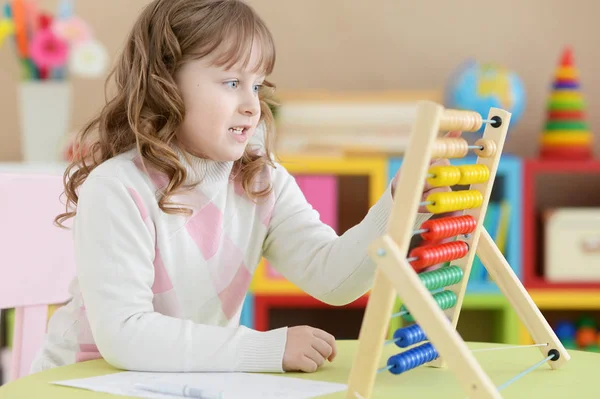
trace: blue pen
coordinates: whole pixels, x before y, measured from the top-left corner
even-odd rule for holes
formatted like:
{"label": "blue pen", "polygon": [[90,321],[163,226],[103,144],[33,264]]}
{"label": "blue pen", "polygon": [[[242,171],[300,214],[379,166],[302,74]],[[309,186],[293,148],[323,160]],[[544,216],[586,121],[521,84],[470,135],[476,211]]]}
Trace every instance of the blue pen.
{"label": "blue pen", "polygon": [[142,384],[135,384],[134,387],[141,390],[168,395],[179,396],[188,398],[207,399],[223,399],[222,393],[216,394],[210,394],[198,388],[192,387],[187,384],[181,385],[162,383],[159,384],[150,385]]}

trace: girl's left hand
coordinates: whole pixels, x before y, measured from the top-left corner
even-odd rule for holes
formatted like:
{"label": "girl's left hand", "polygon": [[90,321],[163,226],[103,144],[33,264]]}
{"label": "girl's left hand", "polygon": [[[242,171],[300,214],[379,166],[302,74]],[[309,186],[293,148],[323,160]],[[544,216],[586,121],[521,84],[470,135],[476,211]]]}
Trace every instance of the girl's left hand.
{"label": "girl's left hand", "polygon": [[[425,180],[421,201],[424,202],[428,195],[438,192],[447,192],[452,191],[449,186],[439,187],[433,187]],[[441,158],[437,159],[432,159],[430,162],[430,166],[447,166],[451,165],[449,160],[446,158]],[[399,178],[401,171],[401,167],[396,173],[392,181],[392,196],[396,189],[396,185]],[[462,132],[451,131],[447,133],[444,137],[456,138],[461,136]],[[418,212],[423,213],[428,213],[426,206],[420,206]]]}

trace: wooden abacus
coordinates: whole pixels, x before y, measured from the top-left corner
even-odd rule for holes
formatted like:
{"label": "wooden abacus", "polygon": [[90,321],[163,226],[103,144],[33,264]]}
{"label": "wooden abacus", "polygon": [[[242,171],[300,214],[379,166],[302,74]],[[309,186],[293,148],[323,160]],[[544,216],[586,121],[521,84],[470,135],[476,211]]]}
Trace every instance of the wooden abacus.
{"label": "wooden abacus", "polygon": [[[483,223],[510,121],[511,113],[493,107],[485,121],[477,112],[449,110],[433,102],[425,101],[419,103],[408,148],[404,156],[401,173],[394,195],[395,201],[386,233],[370,246],[370,255],[377,265],[376,275],[364,316],[358,340],[358,351],[350,374],[346,398],[370,399],[377,372],[386,371],[398,374],[420,366],[447,367],[454,373],[468,397],[476,399],[501,398],[499,391],[503,386],[496,387],[474,357],[456,328],[474,257],[476,253],[533,338],[545,358],[538,365],[548,363],[552,369],[559,368],[571,358],[484,227]],[[395,331],[393,342],[400,348],[407,348],[424,341],[428,342],[406,350],[389,358],[386,366],[380,368],[380,359],[396,295],[404,302],[401,311],[405,319],[416,323]],[[429,167],[433,158],[457,158],[466,156],[470,149],[478,156],[475,164],[461,167],[449,166]],[[462,215],[426,221],[417,231],[412,231],[419,206],[426,206],[433,215],[462,210]],[[440,138],[441,131],[476,132],[484,125],[483,137],[470,147],[463,138]],[[470,185],[469,189],[432,194],[422,203],[421,198],[426,179],[433,186]],[[410,241],[414,234],[421,234],[427,240],[439,240],[408,252]],[[451,263],[435,271],[427,271],[427,267],[445,262]],[[453,237],[454,241],[439,243]]]}

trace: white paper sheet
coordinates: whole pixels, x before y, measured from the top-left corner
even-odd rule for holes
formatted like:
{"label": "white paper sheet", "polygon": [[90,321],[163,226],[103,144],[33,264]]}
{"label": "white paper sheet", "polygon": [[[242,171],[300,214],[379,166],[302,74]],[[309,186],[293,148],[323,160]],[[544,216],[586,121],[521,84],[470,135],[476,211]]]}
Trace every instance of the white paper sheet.
{"label": "white paper sheet", "polygon": [[134,372],[121,372],[102,376],[64,381],[55,381],[51,383],[94,391],[119,395],[153,399],[181,399],[181,396],[177,396],[153,393],[136,388],[136,384],[142,384],[156,386],[163,384],[181,386],[188,385],[208,392],[207,399],[220,394],[222,399],[306,399],[346,390],[347,386],[343,384],[325,382],[273,375],[253,373],[156,373]]}

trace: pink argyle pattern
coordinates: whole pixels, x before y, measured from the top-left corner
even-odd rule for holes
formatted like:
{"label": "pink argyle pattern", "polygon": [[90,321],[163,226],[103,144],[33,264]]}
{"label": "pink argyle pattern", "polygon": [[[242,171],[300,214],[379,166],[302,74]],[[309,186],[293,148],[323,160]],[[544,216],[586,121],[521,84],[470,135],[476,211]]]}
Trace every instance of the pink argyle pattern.
{"label": "pink argyle pattern", "polygon": [[[222,310],[227,319],[234,317],[243,302],[253,276],[245,263],[245,253],[227,233],[224,229],[224,216],[220,208],[198,189],[192,192],[172,198],[174,202],[183,203],[193,208],[193,213],[185,225],[185,229],[205,260],[216,292],[220,299]],[[245,194],[239,179],[232,179],[233,191],[242,202],[240,206],[254,206],[256,216],[264,226],[268,226],[274,206],[274,198],[272,194],[256,203],[252,203]],[[155,263],[155,270],[157,278],[153,292],[158,293],[172,288],[158,252]],[[168,183],[166,176],[148,167],[147,172],[156,189],[164,188]],[[257,180],[257,184],[269,183],[271,177],[267,167],[265,171]],[[147,212],[140,202],[138,207],[144,221]],[[145,172],[138,156],[134,162],[139,169]],[[131,192],[132,198],[137,201],[138,196],[135,192]],[[147,227],[152,230],[151,221],[148,221]]]}
{"label": "pink argyle pattern", "polygon": [[216,291],[221,301],[222,310],[229,320],[233,317],[241,305],[243,301],[252,277],[244,262],[244,253],[223,230],[223,213],[212,201],[207,201],[206,205],[194,213],[186,225],[186,230],[200,251],[206,261]]}

